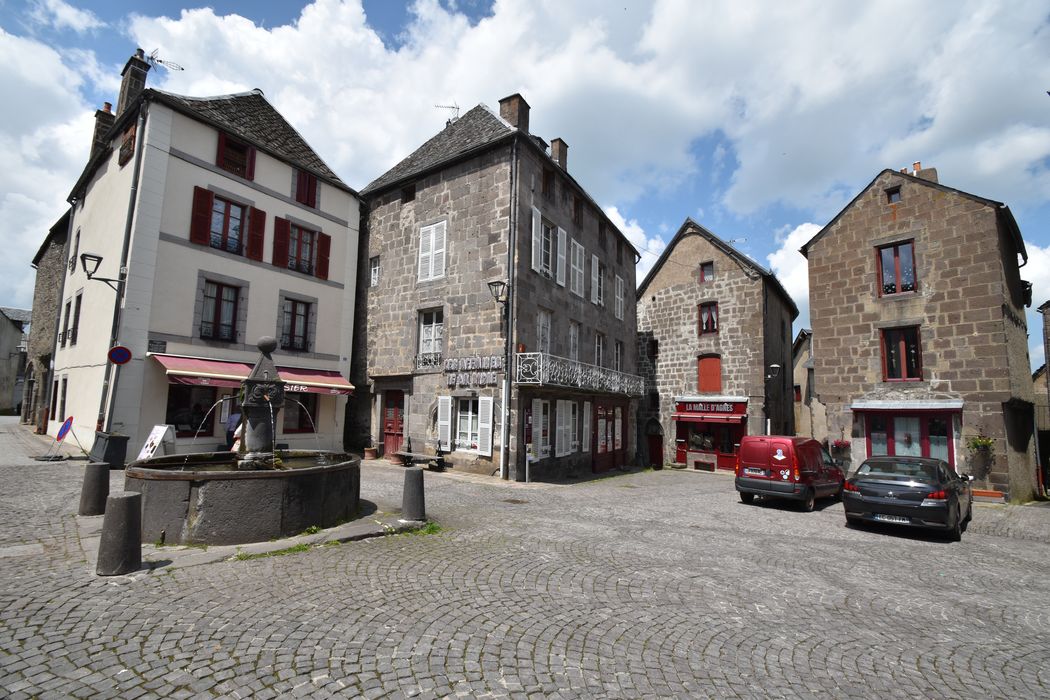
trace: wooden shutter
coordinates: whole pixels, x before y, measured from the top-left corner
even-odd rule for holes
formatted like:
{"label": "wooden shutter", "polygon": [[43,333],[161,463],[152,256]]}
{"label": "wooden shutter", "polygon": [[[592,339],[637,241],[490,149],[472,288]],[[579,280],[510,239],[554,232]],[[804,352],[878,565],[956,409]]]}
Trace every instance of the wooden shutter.
{"label": "wooden shutter", "polygon": [[717,393],[721,391],[721,364],[719,356],[699,357],[698,364],[698,390],[701,392],[708,392]]}
{"label": "wooden shutter", "polygon": [[584,402],[583,415],[583,422],[582,451],[586,453],[591,451],[591,402]]}
{"label": "wooden shutter", "polygon": [[317,235],[317,261],[315,269],[316,278],[327,280],[329,273],[329,263],[331,243],[331,236],[319,232]]}
{"label": "wooden shutter", "polygon": [[197,244],[210,245],[210,232],[211,214],[214,198],[213,193],[206,189],[199,187],[194,187],[190,233],[190,241]]}
{"label": "wooden shutter", "polygon": [[288,263],[290,228],[290,222],[286,219],[275,217],[274,228],[274,238],[272,260],[273,265],[287,269]]}
{"label": "wooden shutter", "polygon": [[220,131],[218,134],[218,141],[216,158],[215,163],[219,168],[225,169],[225,161],[224,154],[225,156],[227,136],[224,132]]}
{"label": "wooden shutter", "polygon": [[541,264],[542,252],[542,218],[540,212],[536,207],[532,207],[532,270],[540,272],[542,268]]}
{"label": "wooden shutter", "polygon": [[256,155],[256,149],[248,144],[246,158],[247,160],[245,177],[249,180],[254,180],[254,176]]}
{"label": "wooden shutter", "polygon": [[262,261],[264,252],[264,239],[265,223],[266,217],[265,212],[254,207],[250,207],[249,212],[249,220],[248,237],[246,249],[246,256],[250,259]]}
{"label": "wooden shutter", "polygon": [[479,419],[478,428],[479,432],[478,447],[478,453],[487,456],[491,456],[492,452],[493,412],[493,397],[479,397]]}
{"label": "wooden shutter", "polygon": [[420,235],[418,265],[418,281],[429,280],[432,276],[432,257],[431,253],[432,247],[432,239],[433,231],[432,227],[423,227],[420,231]]}
{"label": "wooden shutter", "polygon": [[450,443],[452,404],[452,398],[449,396],[438,396],[438,414],[437,418],[438,440],[438,449],[445,451],[450,450]]}
{"label": "wooden shutter", "polygon": [[559,227],[558,229],[557,250],[557,269],[556,278],[559,285],[564,287],[566,283],[566,257],[567,235],[565,230]]}
{"label": "wooden shutter", "polygon": [[621,321],[624,317],[624,281],[621,277],[617,276],[615,278],[615,317]]}
{"label": "wooden shutter", "polygon": [[431,277],[435,278],[444,276],[446,253],[446,222],[443,221],[433,227],[432,269],[431,273]]}
{"label": "wooden shutter", "polygon": [[598,256],[592,253],[591,274],[591,302],[598,305],[599,300],[598,296],[599,282],[599,273],[600,275]]}

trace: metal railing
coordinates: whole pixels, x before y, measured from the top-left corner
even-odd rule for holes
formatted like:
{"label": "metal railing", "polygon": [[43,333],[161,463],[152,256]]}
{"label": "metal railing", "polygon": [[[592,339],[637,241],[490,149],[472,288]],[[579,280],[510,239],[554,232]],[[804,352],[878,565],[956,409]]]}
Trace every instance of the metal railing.
{"label": "metal railing", "polygon": [[441,352],[432,352],[430,353],[420,353],[415,356],[415,363],[416,369],[438,369],[442,367],[443,355]]}
{"label": "metal railing", "polygon": [[642,377],[626,373],[544,353],[517,353],[515,383],[575,388],[592,391],[621,394],[629,396],[643,396],[646,383]]}

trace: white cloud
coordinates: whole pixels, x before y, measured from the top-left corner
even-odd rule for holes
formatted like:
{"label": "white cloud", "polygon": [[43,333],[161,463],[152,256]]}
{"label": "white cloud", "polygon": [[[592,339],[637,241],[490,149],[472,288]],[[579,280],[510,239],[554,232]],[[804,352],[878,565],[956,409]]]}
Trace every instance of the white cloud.
{"label": "white cloud", "polygon": [[79,9],[61,0],[34,0],[29,16],[35,23],[50,26],[56,29],[70,29],[78,33],[83,33],[104,27],[107,25],[91,11]]}
{"label": "white cloud", "polygon": [[613,223],[628,239],[640,254],[640,259],[636,265],[636,284],[640,285],[666,247],[664,240],[658,236],[647,236],[644,230],[635,219],[626,220],[615,206],[604,208],[605,213]]}
{"label": "white cloud", "polygon": [[1050,246],[1041,247],[1026,240],[1025,246],[1028,256],[1028,264],[1020,270],[1022,279],[1030,281],[1033,286],[1033,298],[1031,308],[1027,309],[1026,318],[1029,336],[1029,349],[1032,367],[1037,367],[1046,361],[1043,342],[1043,316],[1037,311],[1038,307],[1050,300]]}
{"label": "white cloud", "polygon": [[799,252],[800,248],[821,230],[822,226],[811,223],[803,223],[784,235],[777,236],[780,246],[777,250],[767,256],[768,266],[794,301],[799,309],[799,315],[794,324],[795,328],[809,328],[809,280],[807,259]]}

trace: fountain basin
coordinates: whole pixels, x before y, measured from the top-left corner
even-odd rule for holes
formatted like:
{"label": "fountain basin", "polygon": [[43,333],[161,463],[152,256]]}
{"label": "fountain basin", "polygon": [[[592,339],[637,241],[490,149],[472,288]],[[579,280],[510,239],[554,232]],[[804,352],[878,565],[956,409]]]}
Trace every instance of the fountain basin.
{"label": "fountain basin", "polygon": [[241,544],[297,535],[312,526],[326,528],[354,519],[358,511],[360,492],[360,459],[341,453],[289,450],[278,453],[286,469],[236,470],[235,454],[222,452],[167,456],[132,462],[125,469],[125,490],[142,493],[142,542],[169,544]]}

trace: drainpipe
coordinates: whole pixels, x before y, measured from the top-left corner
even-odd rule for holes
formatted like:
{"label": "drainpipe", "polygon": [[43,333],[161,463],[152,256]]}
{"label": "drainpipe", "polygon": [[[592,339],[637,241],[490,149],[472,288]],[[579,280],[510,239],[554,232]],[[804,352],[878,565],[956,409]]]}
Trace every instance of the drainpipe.
{"label": "drainpipe", "polygon": [[[145,125],[149,102],[143,98],[140,107],[136,132],[136,149],[133,176],[129,196],[122,250],[118,277],[120,281],[114,302],[113,321],[111,331],[110,349],[117,344],[120,329],[121,313],[127,282],[127,266],[134,220],[136,202],[141,171],[145,137]],[[120,366],[115,366],[107,358],[99,414],[99,419],[103,432],[110,432],[114,409],[114,400],[119,380]]]}
{"label": "drainpipe", "polygon": [[503,312],[506,318],[505,361],[505,368],[502,392],[503,417],[501,423],[500,469],[501,479],[507,480],[509,476],[509,429],[511,390],[511,380],[513,368],[514,327],[514,301],[516,294],[516,283],[514,278],[517,225],[517,213],[518,195],[517,188],[518,166],[518,137],[512,141],[511,164],[511,195],[509,225],[508,275],[507,300]]}

